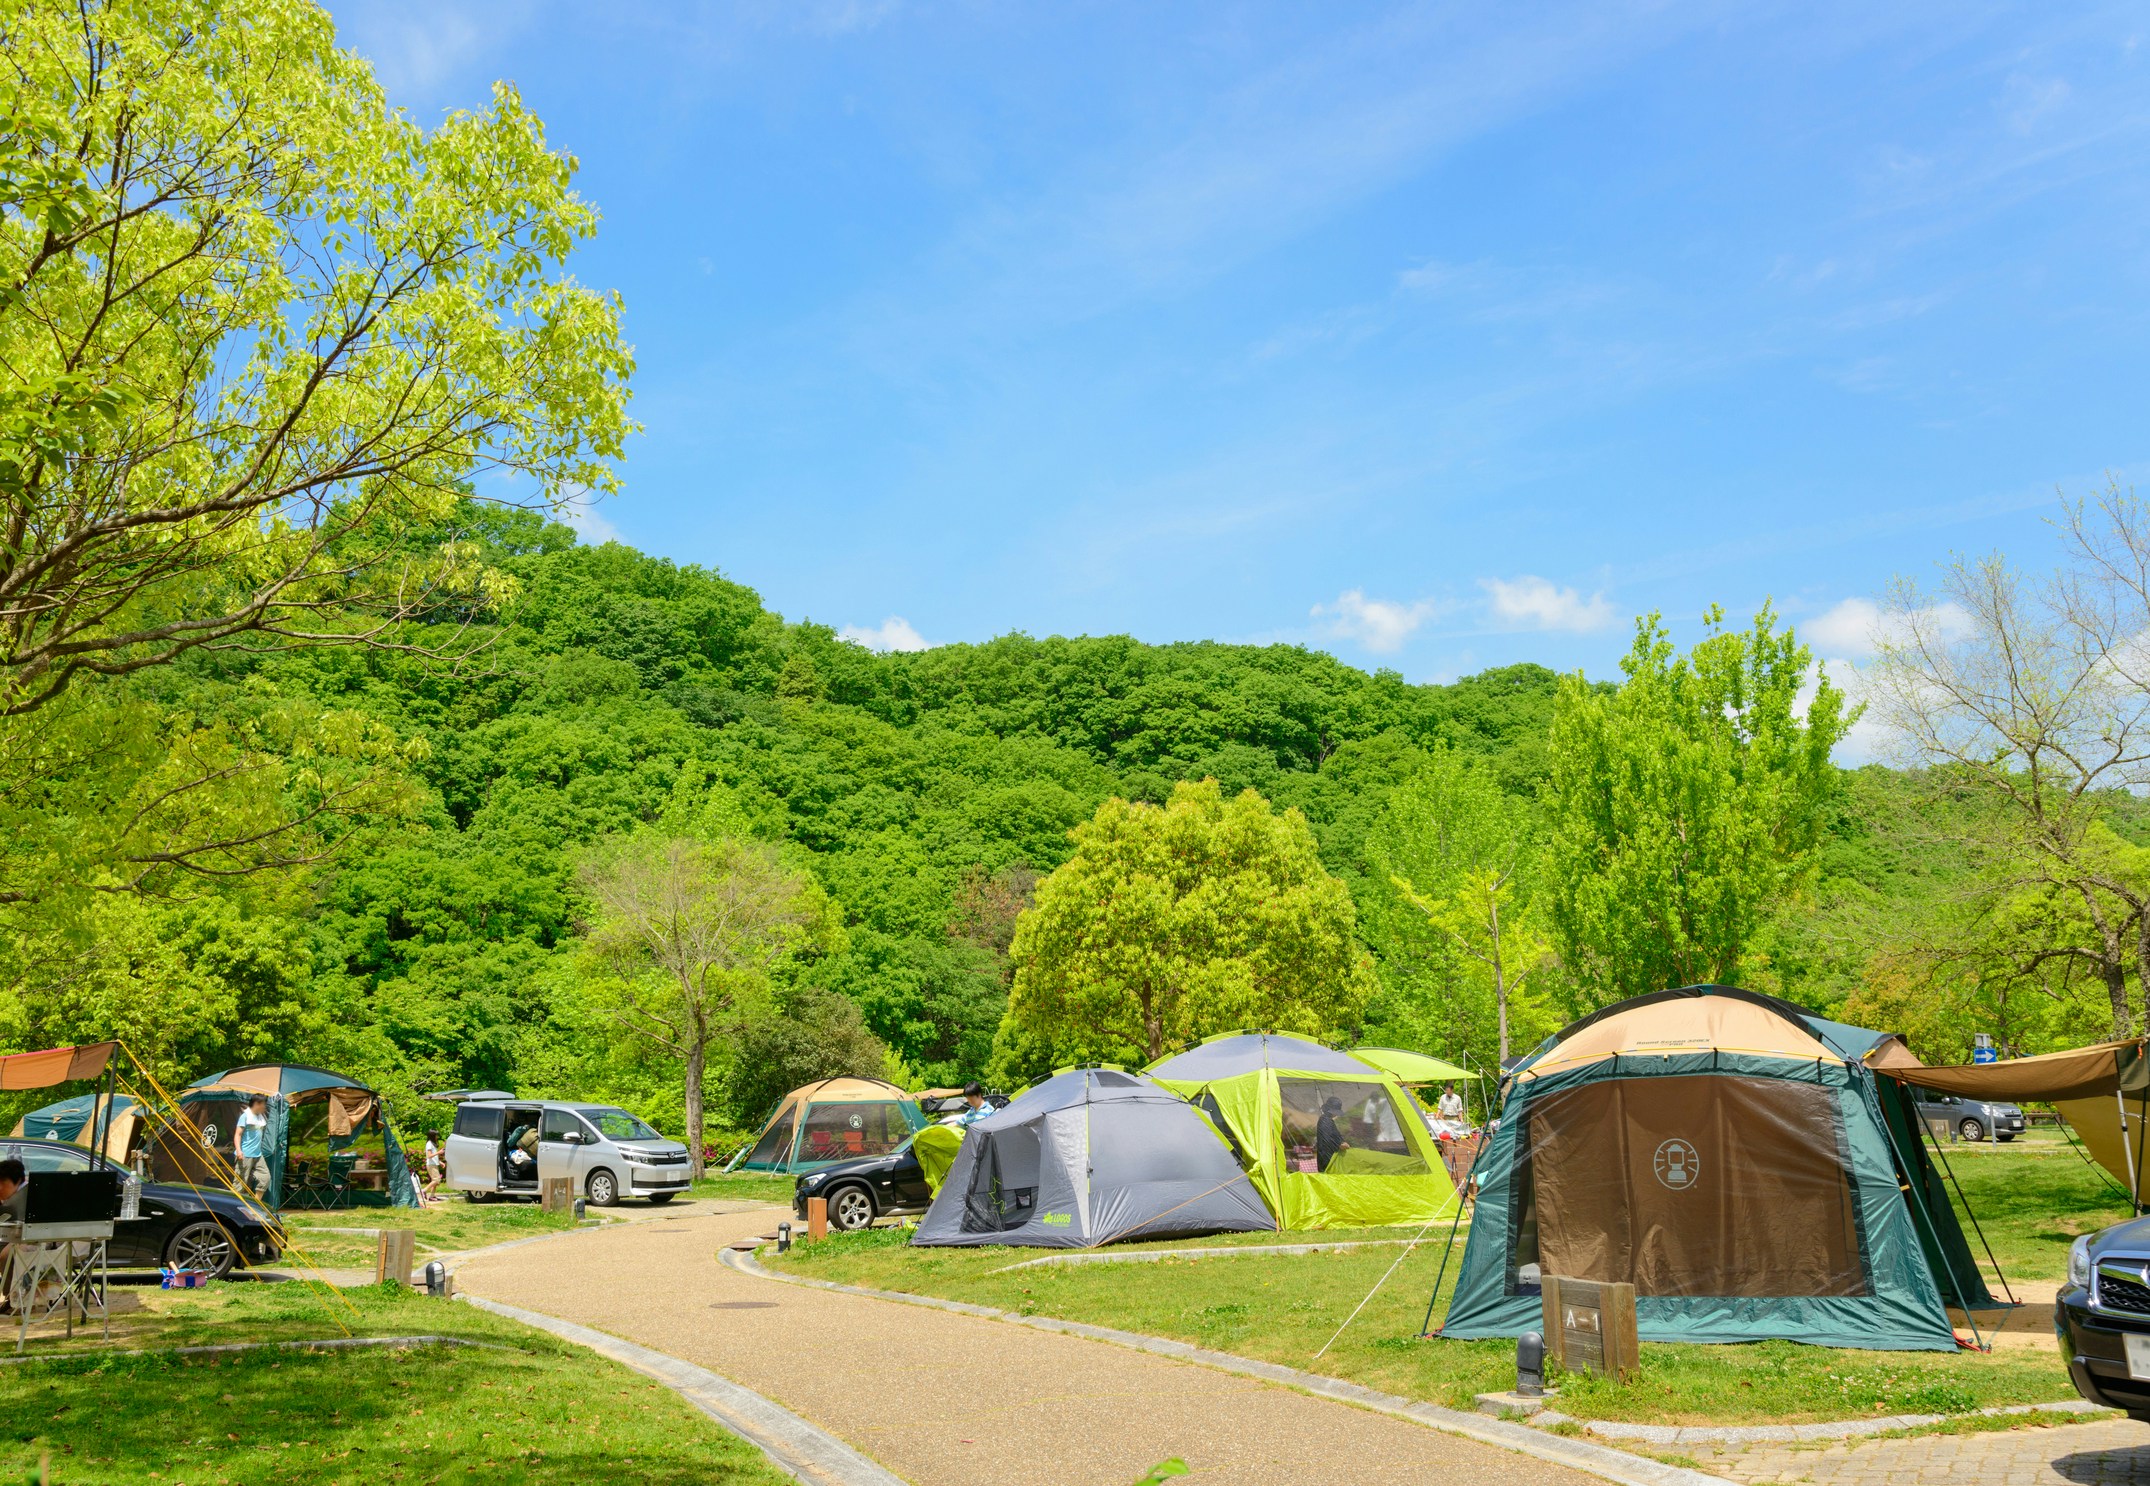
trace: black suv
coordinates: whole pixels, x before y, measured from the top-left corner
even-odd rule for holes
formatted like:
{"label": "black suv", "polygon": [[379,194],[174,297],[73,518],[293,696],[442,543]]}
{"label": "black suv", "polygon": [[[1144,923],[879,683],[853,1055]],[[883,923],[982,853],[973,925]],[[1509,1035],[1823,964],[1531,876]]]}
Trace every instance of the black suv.
{"label": "black suv", "polygon": [[2056,1301],[2055,1327],[2072,1379],[2080,1394],[2090,1402],[2126,1411],[2134,1419],[2150,1423],[2150,1216],[2129,1221],[2076,1240],[2070,1251],[2067,1279]]}
{"label": "black suv", "polygon": [[884,1155],[842,1161],[802,1175],[795,1184],[794,1212],[802,1223],[806,1217],[809,1198],[826,1198],[830,1227],[850,1232],[868,1227],[877,1217],[926,1211],[933,1197],[908,1139],[899,1148]]}
{"label": "black suv", "polygon": [[[139,1190],[139,1217],[117,1223],[107,1249],[109,1266],[115,1269],[171,1267],[203,1271],[221,1279],[237,1266],[266,1266],[281,1257],[282,1232],[264,1208],[220,1189],[200,1189],[178,1184],[146,1183]],[[72,1144],[22,1137],[0,1137],[0,1156],[22,1160],[33,1188],[40,1172],[77,1172],[91,1169],[91,1153]]]}

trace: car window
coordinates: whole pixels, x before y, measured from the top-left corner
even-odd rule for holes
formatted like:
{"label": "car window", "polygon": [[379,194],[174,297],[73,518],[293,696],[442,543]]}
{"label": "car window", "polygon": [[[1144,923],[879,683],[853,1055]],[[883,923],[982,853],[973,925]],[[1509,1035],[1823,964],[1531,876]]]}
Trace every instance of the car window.
{"label": "car window", "polygon": [[91,1161],[88,1153],[54,1146],[20,1145],[7,1147],[8,1153],[21,1160],[27,1172],[34,1173],[42,1171],[59,1172],[88,1171]]}
{"label": "car window", "polygon": [[587,1137],[589,1132],[580,1120],[570,1111],[547,1109],[542,1116],[540,1137],[543,1142],[560,1143],[571,1133]]}
{"label": "car window", "polygon": [[501,1138],[504,1126],[503,1111],[497,1108],[485,1108],[466,1105],[458,1109],[453,1130],[458,1135],[496,1141]]}

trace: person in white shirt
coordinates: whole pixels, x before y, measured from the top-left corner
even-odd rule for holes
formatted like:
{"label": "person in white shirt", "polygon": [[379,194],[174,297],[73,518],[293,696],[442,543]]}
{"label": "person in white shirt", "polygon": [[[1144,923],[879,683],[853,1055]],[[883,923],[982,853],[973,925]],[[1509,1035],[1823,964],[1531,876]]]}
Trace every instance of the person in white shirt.
{"label": "person in white shirt", "polygon": [[234,1153],[237,1159],[237,1174],[242,1185],[259,1195],[266,1196],[269,1185],[265,1148],[267,1125],[265,1096],[255,1095],[238,1117],[234,1134]]}
{"label": "person in white shirt", "polygon": [[1449,1121],[1463,1121],[1466,1117],[1466,1108],[1465,1103],[1453,1084],[1448,1084],[1437,1102],[1436,1110],[1441,1119]]}

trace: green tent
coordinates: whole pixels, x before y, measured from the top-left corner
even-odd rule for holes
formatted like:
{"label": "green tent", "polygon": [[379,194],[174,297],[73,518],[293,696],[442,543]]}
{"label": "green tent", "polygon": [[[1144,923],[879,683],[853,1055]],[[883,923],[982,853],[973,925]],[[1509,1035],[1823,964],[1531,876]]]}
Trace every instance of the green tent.
{"label": "green tent", "polygon": [[1635,1284],[1642,1340],[1728,1342],[1780,1338],[1833,1346],[1946,1351],[1957,1347],[1946,1305],[1993,1305],[1923,1145],[1909,1094],[1894,1080],[1878,1077],[1865,1060],[1893,1038],[1825,1020],[1777,998],[1719,985],[1664,991],[1616,1004],[1564,1028],[1514,1071],[1498,1125],[1475,1170],[1476,1205],[1455,1294],[1439,1335],[1458,1339],[1510,1336],[1542,1328],[1541,1275]]}
{"label": "green tent", "polygon": [[1452,1212],[1459,1198],[1418,1110],[1392,1074],[1356,1057],[1301,1038],[1271,1033],[1233,1033],[1209,1039],[1187,1051],[1160,1059],[1144,1072],[1197,1105],[1226,1136],[1282,1230],[1427,1223]]}
{"label": "green tent", "polygon": [[[255,1094],[266,1098],[268,1127],[264,1147],[270,1181],[266,1201],[271,1208],[365,1205],[419,1206],[419,1191],[378,1093],[346,1075],[302,1065],[257,1063],[198,1079],[176,1097],[181,1112],[199,1134],[200,1142],[230,1162],[237,1117]],[[150,1155],[153,1179],[207,1186],[220,1183],[216,1166],[186,1142],[160,1137]],[[379,1165],[371,1164],[373,1138],[381,1143]]]}
{"label": "green tent", "polygon": [[1448,1062],[1409,1050],[1361,1046],[1350,1049],[1350,1055],[1390,1074],[1399,1082],[1408,1085],[1417,1085],[1468,1080],[1476,1077],[1471,1072]]}

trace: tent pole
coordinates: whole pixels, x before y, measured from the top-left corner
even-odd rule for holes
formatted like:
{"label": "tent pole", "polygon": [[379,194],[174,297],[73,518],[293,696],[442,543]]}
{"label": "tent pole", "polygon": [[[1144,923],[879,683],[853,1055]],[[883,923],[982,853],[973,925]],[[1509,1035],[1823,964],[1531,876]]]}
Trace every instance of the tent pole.
{"label": "tent pole", "polygon": [[2120,1089],[2116,1085],[2115,1096],[2123,1141],[2124,1157],[2129,1167],[2132,1211],[2139,1215],[2141,1210],[2140,1189],[2140,1167],[2133,1150],[2128,1128],[2124,1097]]}
{"label": "tent pole", "polygon": [[1467,1170],[1462,1191],[1457,1194],[1457,1208],[1444,1250],[1442,1264],[1430,1297],[1426,1313],[1418,1339],[1428,1339],[1432,1334],[1430,1330],[1432,1315],[1451,1255],[1455,1238],[1470,1192],[1471,1182],[1477,1162],[1489,1145],[1492,1137],[1489,1133],[1481,1133],[1479,1146],[1473,1154],[1471,1165]]}
{"label": "tent pole", "polygon": [[2012,1305],[2020,1305],[1982,1230],[1982,1226],[1946,1159],[1945,1152],[1929,1129],[1927,1134],[1951,1187],[1955,1190],[1959,1201],[1971,1219],[1982,1246]]}
{"label": "tent pole", "polygon": [[[1942,1269],[1955,1292],[1958,1305],[1963,1309],[1981,1352],[1990,1352],[1991,1348],[1984,1343],[1973,1310],[1946,1262],[1946,1254],[1936,1228],[1928,1218],[1928,1232],[1936,1251],[1943,1259]],[[1908,1199],[1915,1168],[1906,1159],[1889,1125],[1887,1113],[1882,1104],[1877,1083],[1873,1093],[1874,1108],[1898,1166],[1902,1188]],[[1919,1202],[1906,1202],[1911,1210],[1915,1229],[1924,1199]],[[1921,1119],[1913,1102],[1911,1119]]]}

